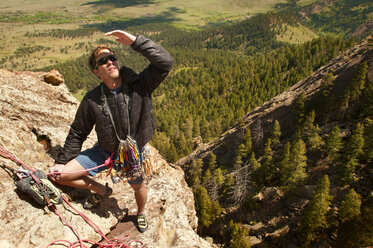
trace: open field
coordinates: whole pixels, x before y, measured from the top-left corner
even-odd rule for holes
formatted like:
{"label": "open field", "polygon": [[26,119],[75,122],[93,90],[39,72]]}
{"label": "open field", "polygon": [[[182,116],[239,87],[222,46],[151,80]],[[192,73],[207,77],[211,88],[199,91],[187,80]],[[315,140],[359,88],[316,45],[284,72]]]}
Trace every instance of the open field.
{"label": "open field", "polygon": [[[28,37],[24,35],[28,32],[32,32],[36,31],[42,33],[57,27],[49,24],[35,24],[31,25],[13,24],[6,24],[2,23],[0,29],[0,35],[5,38],[0,38],[0,59],[2,68],[13,70],[27,70],[39,68],[79,57],[83,54],[91,50],[92,47],[97,45],[97,39],[104,37],[103,33],[96,33],[92,35],[84,37],[79,37],[75,39],[70,38],[44,37]],[[75,29],[79,27],[77,24],[62,24],[57,26],[60,29]],[[29,51],[27,54],[17,52],[24,50]]]}
{"label": "open field", "polygon": [[[38,12],[46,12],[63,13],[75,16],[79,15],[83,16],[92,15],[103,15],[122,18],[138,18],[146,16],[165,14],[172,15],[180,21],[189,21],[190,19],[207,19],[214,15],[218,15],[236,17],[241,17],[250,14],[265,12],[269,11],[278,3],[283,3],[287,0],[264,0],[260,1],[250,0],[207,0],[203,1],[195,0],[132,0],[125,1],[115,0],[96,0],[91,1],[77,0],[78,1],[70,0],[57,1],[41,0],[14,0],[6,2],[0,2],[0,13],[6,13],[18,11],[30,14]],[[194,15],[197,18],[189,18]],[[196,20],[196,24],[201,21]]]}
{"label": "open field", "polygon": [[282,32],[276,36],[277,40],[284,42],[296,44],[300,44],[318,37],[318,35],[304,26],[299,25],[295,27],[295,26],[286,25],[285,27],[283,24],[282,28]]}
{"label": "open field", "polygon": [[85,6],[81,4],[88,2],[84,0],[66,0],[60,1],[38,0],[13,0],[11,1],[0,1],[0,13],[3,13],[19,11],[30,14],[33,14],[39,11],[43,12],[47,12],[51,11],[54,12],[69,12],[77,14],[82,13],[86,14],[92,11],[89,5]]}
{"label": "open field", "polygon": [[103,19],[103,21],[111,19],[115,20],[126,18],[135,19],[145,22],[148,20],[158,19],[170,23],[181,25],[198,27],[212,23],[243,18],[249,15],[267,12],[273,9],[276,4],[286,2],[286,0],[265,0],[261,1],[249,0],[207,0],[203,1],[195,0],[133,0],[126,1],[114,0],[107,0],[85,1],[81,0],[75,1],[71,0],[55,1],[39,0],[16,0],[7,2],[0,2],[0,20],[15,20],[22,23],[22,18],[14,16],[16,12],[25,16],[23,22],[29,21],[33,15],[43,13],[57,15],[56,17],[44,18],[45,22],[50,22],[54,19],[61,19],[60,22],[79,22],[79,17],[81,20],[92,19]]}
{"label": "open field", "polygon": [[[103,31],[73,38],[61,38],[45,35],[45,33],[60,29],[72,30],[84,27],[88,24],[102,24],[108,21],[119,21],[123,23],[124,27],[136,24],[143,24],[149,22],[172,24],[182,28],[197,28],[214,23],[221,23],[230,20],[240,19],[255,14],[269,11],[278,3],[282,3],[287,0],[265,0],[261,1],[247,0],[207,0],[203,1],[191,0],[187,1],[183,0],[131,0],[127,1],[113,0],[94,0],[90,1],[82,0],[66,0],[60,1],[38,0],[14,0],[12,1],[0,1],[0,59],[2,68],[13,70],[27,70],[34,69],[76,58],[89,51],[96,43],[97,39],[104,38]],[[19,56],[19,51],[29,51],[25,56]],[[40,36],[30,36],[25,34],[44,34]]]}

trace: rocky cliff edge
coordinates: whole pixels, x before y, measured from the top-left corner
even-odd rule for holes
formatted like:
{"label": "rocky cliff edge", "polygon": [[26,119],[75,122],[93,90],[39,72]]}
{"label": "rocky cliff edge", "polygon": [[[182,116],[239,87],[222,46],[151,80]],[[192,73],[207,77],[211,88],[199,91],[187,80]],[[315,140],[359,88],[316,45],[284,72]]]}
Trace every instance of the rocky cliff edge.
{"label": "rocky cliff edge", "polygon": [[[184,179],[184,173],[179,167],[169,164],[152,148],[153,157],[156,162],[156,169],[153,177],[148,183],[148,195],[147,212],[150,226],[148,231],[144,233],[139,233],[133,223],[136,212],[136,205],[132,190],[128,184],[121,183],[112,185],[110,178],[106,177],[106,173],[102,173],[96,178],[102,182],[108,182],[114,189],[113,195],[101,202],[97,209],[90,211],[84,210],[81,203],[88,194],[87,191],[68,188],[60,188],[65,198],[69,200],[71,204],[98,225],[103,232],[110,239],[119,238],[125,234],[130,236],[127,240],[140,240],[145,243],[147,247],[211,247],[211,245],[196,234],[197,222],[192,191],[188,187]],[[63,144],[79,103],[68,91],[60,75],[56,72],[47,73],[41,72],[12,72],[0,70],[0,137],[1,145],[5,147],[15,155],[24,163],[34,169],[40,169],[47,172],[49,166],[53,164],[54,158]],[[46,208],[40,207],[29,197],[17,191],[14,181],[10,175],[4,169],[0,168],[0,228],[0,247],[46,247],[51,241],[60,240],[77,241],[77,238],[69,227],[63,225],[58,216]],[[69,206],[64,203],[56,206],[61,215],[75,227],[83,238],[99,242],[102,238],[79,215],[75,214]],[[94,132],[83,145],[87,148],[96,142]],[[0,162],[17,167],[14,163],[0,156]],[[56,245],[52,247],[66,247]]]}

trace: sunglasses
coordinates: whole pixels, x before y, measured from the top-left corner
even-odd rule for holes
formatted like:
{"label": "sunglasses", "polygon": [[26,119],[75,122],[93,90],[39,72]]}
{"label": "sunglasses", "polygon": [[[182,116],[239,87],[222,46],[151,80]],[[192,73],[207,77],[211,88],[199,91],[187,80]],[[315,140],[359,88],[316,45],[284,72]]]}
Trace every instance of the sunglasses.
{"label": "sunglasses", "polygon": [[[108,61],[109,60],[113,62],[117,61],[119,59],[113,54],[111,54],[105,57],[100,58],[97,62],[97,65],[100,66],[101,66],[107,63]],[[97,66],[96,67],[97,69]]]}

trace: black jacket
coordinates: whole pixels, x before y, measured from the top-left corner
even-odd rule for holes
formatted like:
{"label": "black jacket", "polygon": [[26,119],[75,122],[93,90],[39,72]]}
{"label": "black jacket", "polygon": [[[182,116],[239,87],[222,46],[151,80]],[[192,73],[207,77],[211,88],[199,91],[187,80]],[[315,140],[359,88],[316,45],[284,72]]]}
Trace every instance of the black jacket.
{"label": "black jacket", "polygon": [[[103,87],[114,121],[117,132],[121,139],[125,139],[128,131],[128,126],[127,107],[130,115],[130,129],[131,135],[137,142],[140,148],[144,146],[152,138],[155,128],[155,121],[153,113],[151,95],[168,74],[173,64],[173,59],[169,53],[163,48],[144,36],[138,35],[131,49],[139,52],[152,63],[139,74],[126,67],[120,68],[120,74],[123,80],[121,92],[115,95],[103,83],[87,93],[84,97],[78,109],[62,150],[57,157],[55,163],[65,164],[76,157],[80,153],[82,145],[95,125],[99,145],[105,150],[110,153],[117,151],[119,142],[114,131],[109,115],[103,105],[103,101],[101,97],[101,87]],[[124,97],[127,96],[127,102]]]}

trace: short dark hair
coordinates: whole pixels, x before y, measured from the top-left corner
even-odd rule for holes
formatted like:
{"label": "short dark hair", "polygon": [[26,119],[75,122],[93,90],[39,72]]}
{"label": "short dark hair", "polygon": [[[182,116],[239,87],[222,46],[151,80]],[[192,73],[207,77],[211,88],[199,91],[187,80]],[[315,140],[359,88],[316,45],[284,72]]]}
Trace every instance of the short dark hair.
{"label": "short dark hair", "polygon": [[105,45],[101,44],[93,50],[88,60],[88,63],[89,67],[91,70],[92,71],[95,69],[97,69],[97,65],[96,60],[97,56],[100,52],[100,51],[105,49],[109,50],[112,54],[115,54],[115,52],[109,47]]}

